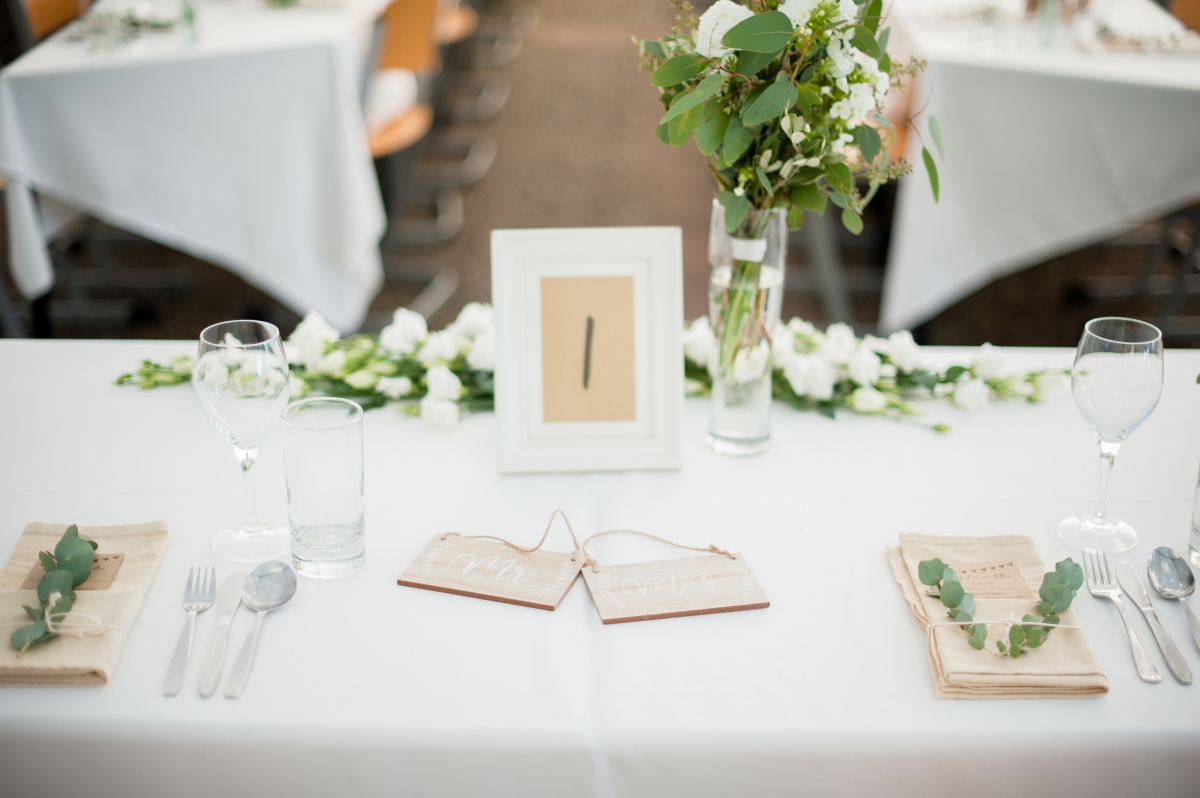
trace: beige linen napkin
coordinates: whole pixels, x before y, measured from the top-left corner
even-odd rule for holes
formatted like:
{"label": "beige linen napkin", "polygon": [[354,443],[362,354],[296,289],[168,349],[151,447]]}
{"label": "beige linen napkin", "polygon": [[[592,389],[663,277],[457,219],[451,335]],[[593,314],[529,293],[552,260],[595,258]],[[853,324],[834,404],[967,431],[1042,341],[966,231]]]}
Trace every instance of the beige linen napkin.
{"label": "beige linen napkin", "polygon": [[116,664],[125,635],[131,626],[165,551],[168,533],[166,522],[159,520],[141,524],[101,527],[78,526],[80,533],[96,541],[100,552],[124,553],[125,557],[108,590],[77,591],[77,599],[68,618],[75,614],[95,616],[99,624],[115,628],[106,630],[103,635],[79,637],[64,635],[33,647],[20,655],[8,644],[8,637],[15,628],[29,620],[21,605],[38,606],[36,591],[18,589],[37,561],[37,552],[45,550],[52,551],[68,525],[36,522],[27,525],[10,560],[0,573],[0,628],[4,633],[0,645],[0,685],[93,685],[107,683]]}
{"label": "beige linen napkin", "polygon": [[[1056,629],[1039,649],[1022,653],[1018,658],[1000,657],[970,648],[967,634],[957,626],[938,626],[928,636],[935,693],[939,698],[995,699],[1002,698],[1075,698],[1101,695],[1108,691],[1107,679],[1094,652],[1081,629]],[[939,598],[927,596],[918,576],[918,564],[923,560],[938,558],[952,566],[1006,560],[1015,562],[1035,599],[976,599],[978,621],[1001,620],[1035,613],[1036,596],[1046,570],[1034,541],[1029,536],[945,537],[901,533],[899,546],[888,547],[887,552],[894,575],[921,627],[949,619]],[[988,649],[993,651],[1004,626],[989,628]],[[1080,625],[1073,608],[1060,615],[1063,625]]]}

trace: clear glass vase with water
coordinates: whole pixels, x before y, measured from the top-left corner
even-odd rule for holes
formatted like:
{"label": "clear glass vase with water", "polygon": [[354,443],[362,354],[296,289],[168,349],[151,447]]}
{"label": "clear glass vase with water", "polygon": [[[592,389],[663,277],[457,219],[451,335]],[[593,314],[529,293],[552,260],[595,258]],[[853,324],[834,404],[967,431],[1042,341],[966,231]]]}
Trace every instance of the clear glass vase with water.
{"label": "clear glass vase with water", "polygon": [[713,384],[711,418],[707,442],[718,453],[737,456],[754,455],[766,450],[770,445],[771,373],[771,335],[779,321],[783,294],[787,243],[786,215],[782,209],[752,210],[732,234],[726,231],[724,208],[714,199],[710,227],[709,250],[709,309],[715,344],[708,365]]}

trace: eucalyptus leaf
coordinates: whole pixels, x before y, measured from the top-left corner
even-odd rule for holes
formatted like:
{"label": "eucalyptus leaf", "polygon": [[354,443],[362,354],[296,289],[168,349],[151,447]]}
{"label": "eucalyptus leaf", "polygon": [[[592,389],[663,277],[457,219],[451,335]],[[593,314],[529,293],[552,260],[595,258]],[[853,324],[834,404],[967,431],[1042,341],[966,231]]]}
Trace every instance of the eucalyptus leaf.
{"label": "eucalyptus leaf", "polygon": [[1050,590],[1064,584],[1064,581],[1059,573],[1055,572],[1048,572],[1044,574],[1042,583],[1039,590],[1039,596],[1043,599],[1048,599]]}
{"label": "eucalyptus leaf", "polygon": [[[720,111],[704,119],[696,129],[695,138],[697,146],[701,153],[707,156],[713,155],[722,143],[731,119],[730,113],[724,111]],[[710,99],[710,103],[716,101]]]}
{"label": "eucalyptus leaf", "polygon": [[927,172],[931,188],[936,204],[939,200],[939,179],[937,169],[932,157],[927,148],[922,147],[922,156]]}
{"label": "eucalyptus leaf", "polygon": [[973,614],[964,611],[960,611],[955,614],[955,621],[963,624],[967,624],[973,621]]}
{"label": "eucalyptus leaf", "polygon": [[963,611],[974,615],[977,610],[975,600],[973,595],[968,593],[964,595],[960,603],[960,607]]}
{"label": "eucalyptus leaf", "polygon": [[743,125],[739,114],[735,114],[730,120],[727,127],[723,143],[722,162],[727,166],[731,166],[738,161],[755,140],[755,131]]}
{"label": "eucalyptus leaf", "polygon": [[643,50],[647,53],[660,58],[667,58],[667,52],[659,41],[651,40],[643,40],[641,43]]}
{"label": "eucalyptus leaf", "polygon": [[844,195],[851,195],[853,188],[853,180],[848,167],[845,164],[837,163],[825,165],[825,173],[826,179],[831,187],[835,190]]}
{"label": "eucalyptus leaf", "polygon": [[[863,15],[863,24],[873,35],[877,30],[881,20],[882,10],[882,0],[870,0]],[[884,41],[880,41],[878,46],[882,50],[885,46]]]}
{"label": "eucalyptus leaf", "polygon": [[943,605],[947,607],[957,607],[965,592],[960,583],[956,582],[943,583],[940,599]]}
{"label": "eucalyptus leaf", "polygon": [[856,141],[863,159],[868,163],[873,162],[880,152],[882,143],[878,132],[873,128],[865,124],[861,124],[855,131]]}
{"label": "eucalyptus leaf", "polygon": [[62,536],[63,539],[68,538],[74,538],[79,536],[78,528],[76,524],[72,524],[67,527]]}
{"label": "eucalyptus leaf", "polygon": [[709,63],[708,59],[697,54],[691,53],[671,57],[651,75],[651,84],[657,87],[665,88],[677,85],[698,76]]}
{"label": "eucalyptus leaf", "polygon": [[877,112],[872,112],[871,115],[872,119],[883,128],[888,129],[893,129],[894,127],[893,123],[885,116]]}
{"label": "eucalyptus leaf", "polygon": [[1060,575],[1066,585],[1072,589],[1077,591],[1082,587],[1084,580],[1084,574],[1081,566],[1069,557],[1064,560],[1056,564],[1056,573]]}
{"label": "eucalyptus leaf", "polygon": [[[816,185],[810,184],[791,186],[789,194],[790,203],[794,206],[820,214],[824,213],[827,199],[824,193]],[[940,570],[933,577],[934,581],[925,581],[922,576],[922,583],[929,585],[937,584]],[[944,570],[944,565],[938,560],[925,562],[934,562]]]}
{"label": "eucalyptus leaf", "polygon": [[803,227],[804,221],[804,209],[794,206],[788,208],[787,215],[787,224],[790,231],[798,231]]}
{"label": "eucalyptus leaf", "polygon": [[32,620],[36,621],[42,619],[42,610],[27,605],[23,605],[23,608]]}
{"label": "eucalyptus leaf", "polygon": [[777,77],[758,97],[753,103],[747,103],[742,112],[743,124],[750,126],[755,126],[780,117],[794,106],[797,100],[797,91],[785,72],[781,71]]}
{"label": "eucalyptus leaf", "polygon": [[883,53],[873,35],[873,32],[865,27],[856,26],[851,42],[855,47],[867,55],[877,60],[882,57]]}
{"label": "eucalyptus leaf", "polygon": [[[939,583],[946,566],[941,560],[936,558],[931,560],[927,560],[919,562],[918,569],[918,577],[922,584],[931,586]],[[795,196],[793,188],[793,202]]]}
{"label": "eucalyptus leaf", "polygon": [[985,640],[976,637],[972,637],[968,639],[969,646],[976,650],[982,650],[985,644]]}
{"label": "eucalyptus leaf", "polygon": [[885,28],[878,36],[878,42],[880,49],[886,51],[888,42],[890,37],[891,28]]}
{"label": "eucalyptus leaf", "polygon": [[1018,625],[1014,625],[1009,630],[1008,638],[1011,645],[1015,647],[1024,643],[1026,639],[1025,633],[1022,627]]}
{"label": "eucalyptus leaf", "polygon": [[728,31],[721,40],[722,45],[731,49],[763,53],[776,53],[787,45],[793,34],[794,30],[791,19],[778,10],[754,15],[743,20]]}
{"label": "eucalyptus leaf", "polygon": [[767,174],[761,165],[755,164],[755,173],[764,189],[769,196],[774,196],[774,188]]}
{"label": "eucalyptus leaf", "polygon": [[732,234],[736,231],[741,224],[749,210],[749,201],[743,196],[734,195],[725,206],[724,222],[727,233]]}
{"label": "eucalyptus leaf", "polygon": [[73,576],[74,586],[80,585],[90,576],[94,552],[89,544],[76,537],[62,539],[55,548],[55,555],[58,561],[59,569],[67,571]]}
{"label": "eucalyptus leaf", "polygon": [[960,582],[955,571],[951,567],[947,566],[944,570],[942,576],[942,581],[949,581]]}
{"label": "eucalyptus leaf", "polygon": [[51,571],[56,570],[58,566],[56,561],[50,553],[43,551],[38,552],[39,560],[47,573]]}
{"label": "eucalyptus leaf", "polygon": [[48,573],[39,580],[37,587],[37,594],[39,602],[46,603],[51,595],[56,592],[74,598],[73,588],[74,584],[72,574],[65,570],[55,570]]}
{"label": "eucalyptus leaf", "polygon": [[9,639],[11,646],[19,652],[25,652],[31,645],[49,637],[43,620],[35,622],[17,629],[11,634]]}
{"label": "eucalyptus leaf", "polygon": [[941,130],[939,124],[934,116],[930,115],[928,119],[928,130],[938,152],[940,158],[944,161],[944,148]]}
{"label": "eucalyptus leaf", "polygon": [[752,78],[780,55],[781,51],[763,53],[747,51],[740,54],[737,62],[736,73]]}
{"label": "eucalyptus leaf", "polygon": [[666,123],[671,146],[679,147],[686,143],[701,122],[704,110],[703,105],[694,105]]}
{"label": "eucalyptus leaf", "polygon": [[843,209],[841,216],[842,223],[849,232],[855,235],[859,235],[863,229],[863,222],[861,216],[851,208],[848,207]]}
{"label": "eucalyptus leaf", "polygon": [[666,124],[659,124],[654,135],[664,144],[670,144],[670,139],[668,127]]}
{"label": "eucalyptus leaf", "polygon": [[801,110],[805,118],[811,118],[813,107],[820,105],[821,97],[817,88],[811,84],[805,83],[796,87],[797,89],[797,104]]}
{"label": "eucalyptus leaf", "polygon": [[714,74],[705,78],[695,89],[680,93],[672,103],[671,107],[660,122],[668,122],[686,113],[695,107],[704,105],[715,94],[722,88],[728,78],[723,74]]}
{"label": "eucalyptus leaf", "polygon": [[847,208],[847,202],[844,196],[839,192],[831,189],[827,193],[827,197],[836,207],[843,209]]}

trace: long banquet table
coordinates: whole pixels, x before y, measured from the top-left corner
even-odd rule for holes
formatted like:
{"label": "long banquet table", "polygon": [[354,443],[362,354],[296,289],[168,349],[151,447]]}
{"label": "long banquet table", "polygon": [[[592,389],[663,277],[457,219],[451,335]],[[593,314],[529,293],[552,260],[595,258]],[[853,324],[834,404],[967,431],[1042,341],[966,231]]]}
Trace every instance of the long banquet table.
{"label": "long banquet table", "polygon": [[893,63],[902,63],[911,55],[929,62],[918,83],[913,112],[924,107],[939,120],[945,140],[945,160],[939,162],[941,201],[935,204],[921,164],[921,140],[909,135],[907,156],[916,173],[900,185],[880,315],[880,330],[915,327],[991,281],[1069,251],[1103,241],[1137,223],[1160,216],[1200,197],[1200,53],[1084,52],[1070,46],[1047,52],[1035,45],[1033,31],[1014,23],[988,26],[981,22],[936,20],[932,12],[954,7],[939,0],[895,0],[890,16]]}
{"label": "long banquet table", "polygon": [[[165,518],[172,530],[167,552],[109,684],[94,688],[0,688],[0,794],[28,796],[399,795],[410,796],[926,796],[946,793],[1194,796],[1200,784],[1200,688],[1172,682],[1142,620],[1133,621],[1166,680],[1155,686],[1138,681],[1114,608],[1082,593],[1074,604],[1109,678],[1110,693],[1090,700],[955,701],[934,699],[924,639],[886,565],[883,549],[903,530],[952,535],[1031,534],[1049,564],[1071,553],[1053,537],[1057,519],[1092,507],[1098,460],[1089,432],[1065,389],[1038,406],[999,402],[976,414],[932,403],[927,417],[953,425],[948,435],[865,417],[825,418],[776,405],[773,449],[747,461],[717,457],[702,444],[708,406],[701,399],[686,402],[685,469],[676,472],[498,476],[495,417],[477,413],[448,434],[384,409],[366,415],[367,563],[356,575],[333,581],[302,580],[294,601],[267,617],[251,682],[240,700],[198,698],[196,662],[179,697],[163,698],[160,687],[184,618],[180,601],[188,566],[216,563],[221,579],[233,569],[210,552],[213,534],[239,517],[243,495],[234,458],[185,386],[144,392],[111,384],[141,359],[193,351],[188,342],[0,342],[0,557],[7,557],[27,521],[112,524]],[[769,609],[602,627],[583,584],[576,584],[555,613],[396,586],[396,577],[435,533],[493,533],[532,545],[555,507],[563,508],[580,535],[620,526],[743,552],[772,602]],[[1161,406],[1124,447],[1114,473],[1110,508],[1141,532],[1141,545],[1126,557],[1139,566],[1156,545],[1186,550],[1200,442],[1200,352],[1171,350]],[[279,429],[263,448],[259,489],[264,517],[286,518]],[[602,562],[675,556],[664,545],[609,536],[592,551]],[[1179,607],[1159,600],[1159,612],[1195,672],[1200,662]],[[1068,367],[1070,349],[1005,350],[1014,367]],[[213,610],[199,615],[196,650],[205,651],[217,618]],[[230,650],[246,636],[252,614],[239,611]],[[965,361],[967,349],[937,349],[936,358]],[[550,539],[558,550],[569,544],[560,529]]]}
{"label": "long banquet table", "polygon": [[312,7],[274,8],[254,0],[199,3],[197,42],[175,33],[152,34],[107,51],[67,39],[68,27],[0,72],[0,171],[9,178],[7,197],[11,268],[18,287],[31,300],[51,288],[53,276],[31,190],[130,231],[219,264],[302,313],[315,308],[342,331],[356,331],[384,277],[377,245],[385,230],[384,211],[368,145],[358,89],[373,20],[386,0],[349,0]]}

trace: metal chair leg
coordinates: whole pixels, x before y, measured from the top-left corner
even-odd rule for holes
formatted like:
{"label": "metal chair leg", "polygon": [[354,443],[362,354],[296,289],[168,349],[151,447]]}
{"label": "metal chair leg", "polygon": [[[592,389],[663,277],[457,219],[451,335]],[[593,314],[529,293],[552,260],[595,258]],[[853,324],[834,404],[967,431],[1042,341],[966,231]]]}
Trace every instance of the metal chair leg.
{"label": "metal chair leg", "polygon": [[6,288],[4,284],[0,281],[0,332],[6,338],[23,338],[27,337],[25,326],[18,315]]}

